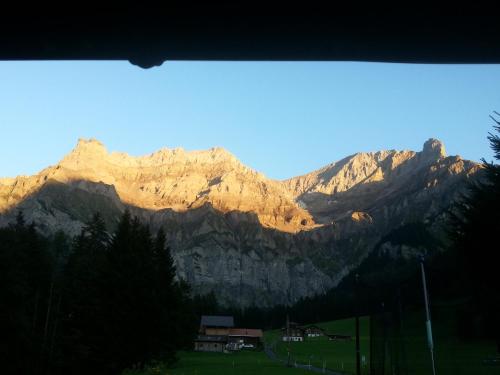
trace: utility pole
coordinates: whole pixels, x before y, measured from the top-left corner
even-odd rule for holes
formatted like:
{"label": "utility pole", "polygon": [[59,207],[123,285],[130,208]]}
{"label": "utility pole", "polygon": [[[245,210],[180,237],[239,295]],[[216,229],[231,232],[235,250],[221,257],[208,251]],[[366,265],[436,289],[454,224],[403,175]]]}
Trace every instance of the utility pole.
{"label": "utility pole", "polygon": [[287,313],[286,322],[286,328],[287,346],[287,367],[290,367],[290,327],[289,320],[289,316]]}
{"label": "utility pole", "polygon": [[356,347],[356,375],[361,375],[360,351],[360,343],[359,310],[359,276],[356,272],[355,278],[355,282],[356,304],[356,309],[355,307],[356,313],[355,319]]}
{"label": "utility pole", "polygon": [[433,375],[436,375],[434,356],[434,350],[432,330],[430,315],[428,296],[426,281],[425,271],[424,264],[424,259],[425,258],[421,257],[421,263],[420,261],[421,268],[422,280],[424,296],[426,315],[426,320],[427,340],[430,353],[431,357],[432,371]]}

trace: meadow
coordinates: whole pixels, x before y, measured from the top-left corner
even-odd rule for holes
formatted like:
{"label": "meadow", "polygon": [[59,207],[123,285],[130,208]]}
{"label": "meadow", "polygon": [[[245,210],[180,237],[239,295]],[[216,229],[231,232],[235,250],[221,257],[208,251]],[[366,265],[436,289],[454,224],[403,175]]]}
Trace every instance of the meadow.
{"label": "meadow", "polygon": [[[285,342],[281,341],[281,331],[277,330],[265,332],[265,340],[267,344],[271,346],[279,358],[287,360],[289,350],[291,363],[310,364],[321,369],[325,365],[327,369],[340,372],[351,373],[355,373],[356,360],[355,349],[355,319],[346,319],[315,324],[322,328],[328,333],[353,336],[350,340],[330,340],[325,336],[306,338],[304,342]],[[369,368],[369,356],[370,352],[369,331],[369,317],[360,317],[360,349],[362,360],[362,374],[368,374]]]}
{"label": "meadow", "polygon": [[[436,303],[433,316],[433,331],[436,372],[441,375],[464,375],[468,374],[481,375],[500,375],[500,365],[488,364],[489,359],[498,358],[496,351],[496,346],[493,340],[468,338],[463,340],[456,335],[457,321],[457,308],[454,304],[444,303],[440,304]],[[286,359],[290,350],[291,363],[297,362],[322,368],[324,363],[328,369],[349,374],[355,374],[355,327],[354,318],[316,324],[323,328],[329,333],[352,335],[352,339],[345,341],[329,341],[326,337],[308,338],[303,342],[294,342],[288,343],[280,341],[280,330],[265,332],[265,341],[273,347],[279,358]],[[385,361],[383,373],[390,374],[424,375],[432,373],[431,361],[426,337],[424,312],[420,310],[406,312],[403,319],[401,329],[401,337],[392,339],[387,345],[385,358],[375,358],[375,361]],[[362,360],[361,371],[363,375],[370,374],[370,321],[368,317],[361,317],[360,322],[360,345]],[[385,345],[382,340],[375,345]],[[394,360],[398,354],[398,360]]]}
{"label": "meadow", "polygon": [[146,370],[137,371],[129,370],[125,371],[122,375],[298,375],[311,374],[311,372],[306,370],[285,366],[281,363],[269,359],[263,351],[244,350],[239,352],[229,353],[187,352],[179,352],[180,359],[174,368],[167,368],[160,364],[153,366]]}
{"label": "meadow", "polygon": [[[468,374],[481,375],[487,375],[500,374],[500,365],[492,365],[487,363],[488,359],[497,358],[495,341],[486,339],[474,338],[463,339],[456,334],[459,324],[457,312],[460,308],[453,302],[436,302],[432,311],[432,320],[436,373],[442,375],[464,375]],[[400,373],[411,375],[422,375],[432,373],[431,361],[427,342],[424,319],[424,313],[421,309],[406,312],[402,322],[402,339],[394,341],[393,347],[397,347],[403,359],[400,363]],[[388,360],[386,367],[397,367]]]}
{"label": "meadow", "polygon": [[[305,364],[347,374],[355,374],[355,320],[351,318],[315,324],[328,333],[351,336],[351,340],[329,340],[325,337],[306,338],[305,342],[281,342],[281,330],[265,331],[264,336],[264,343],[272,349],[279,359],[286,362],[290,352],[290,363],[292,367],[286,367],[283,363],[269,359],[263,351],[246,350],[232,353],[179,352],[179,361],[174,368],[169,369],[160,364],[143,371],[126,371],[124,375],[276,375],[312,374],[310,371],[293,367],[295,363]],[[455,333],[457,321],[455,305],[444,305],[434,310],[434,333],[436,368],[438,374],[443,375],[496,375],[500,374],[500,366],[486,363],[485,360],[496,358],[496,346],[492,340],[478,339],[461,340]],[[403,338],[395,339],[387,345],[386,353],[398,352],[401,357],[399,362],[391,361],[391,355],[384,358],[377,358],[378,362],[385,359],[385,369],[380,373],[389,374],[422,375],[432,373],[425,332],[423,311],[417,310],[405,314],[402,325]],[[370,317],[360,317],[360,345],[362,362],[361,367],[362,375],[368,375],[370,371]]]}

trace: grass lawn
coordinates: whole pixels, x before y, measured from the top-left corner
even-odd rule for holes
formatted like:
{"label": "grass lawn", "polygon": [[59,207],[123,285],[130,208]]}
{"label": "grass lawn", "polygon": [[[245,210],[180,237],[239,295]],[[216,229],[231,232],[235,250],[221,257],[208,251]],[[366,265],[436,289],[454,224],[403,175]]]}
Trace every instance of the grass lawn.
{"label": "grass lawn", "polygon": [[[436,372],[441,375],[500,375],[500,366],[487,365],[482,361],[496,356],[496,344],[491,340],[462,340],[456,336],[456,309],[453,305],[436,307],[433,316],[433,331],[435,351]],[[349,341],[328,341],[326,337],[306,338],[304,342],[290,342],[289,347],[292,361],[308,364],[310,359],[312,365],[321,368],[326,360],[326,367],[332,370],[351,374],[355,374],[355,342],[354,338],[355,330],[354,319],[346,319],[316,324],[331,333],[352,335],[353,339]],[[410,375],[426,375],[432,373],[425,329],[425,317],[422,310],[406,313],[402,322],[403,339],[394,343],[394,347],[388,347],[388,352],[397,348],[404,357],[400,364],[402,373]],[[360,321],[361,356],[365,356],[366,363],[362,368],[362,374],[369,374],[370,349],[369,324],[369,317],[363,317]],[[268,344],[276,346],[274,350],[280,358],[287,359],[288,343],[281,342],[281,334],[279,330],[265,332],[265,339]],[[388,374],[397,373],[396,366],[387,357],[384,370]]]}
{"label": "grass lawn", "polygon": [[[345,335],[351,335],[352,339],[347,341],[341,340],[329,341],[327,337],[306,338],[304,342],[293,342],[287,343],[281,341],[281,331],[279,330],[265,332],[265,341],[270,345],[274,346],[276,354],[281,358],[286,359],[289,347],[292,363],[297,360],[297,363],[309,364],[309,360],[312,365],[321,368],[326,360],[326,368],[337,371],[354,374],[356,357],[355,346],[355,319],[345,319],[330,322],[318,323],[317,325],[325,329],[329,333]],[[360,339],[361,357],[365,356],[364,366],[362,362],[362,374],[369,374],[369,354],[370,350],[369,333],[369,317],[362,317],[360,320]]]}
{"label": "grass lawn", "polygon": [[[496,356],[496,346],[492,340],[460,340],[456,334],[457,321],[456,306],[436,306],[433,312],[433,325],[435,349],[436,368],[438,375],[500,375],[500,366],[486,365],[482,361]],[[325,361],[328,369],[349,374],[355,374],[355,321],[353,318],[316,324],[329,333],[351,335],[353,339],[346,341],[329,341],[326,337],[308,338],[303,342],[282,343],[280,330],[266,331],[263,336],[266,344],[271,345],[279,358],[286,360],[289,348],[292,363],[309,364],[322,368]],[[179,352],[180,361],[174,369],[159,368],[148,371],[127,371],[124,375],[272,375],[312,374],[312,372],[295,368],[288,368],[277,362],[270,360],[263,351],[243,351],[229,354],[196,352]],[[396,347],[403,359],[400,363],[402,373],[408,375],[423,375],[431,374],[430,357],[427,345],[423,310],[405,313],[402,323],[403,338],[399,342],[394,341],[386,349],[386,353],[393,352]],[[368,317],[361,317],[360,322],[361,355],[365,357],[362,374],[368,375],[370,366],[370,322]],[[385,362],[385,373],[390,374],[398,372],[388,355]]]}
{"label": "grass lawn", "polygon": [[[481,375],[500,374],[500,366],[484,365],[483,360],[496,356],[496,346],[492,340],[476,339],[461,340],[456,334],[457,321],[456,308],[452,305],[436,306],[433,312],[433,332],[435,352],[436,373],[442,375],[463,375],[468,374]],[[405,315],[402,324],[404,339],[397,344],[406,358],[407,367],[405,372],[409,375],[431,374],[430,355],[427,344],[423,311],[414,311]]]}
{"label": "grass lawn", "polygon": [[295,368],[287,368],[282,364],[270,360],[263,351],[242,351],[228,354],[220,353],[196,352],[183,352],[179,353],[180,360],[177,364],[175,368],[169,369],[158,368],[147,371],[127,371],[122,375],[306,375],[311,375],[311,372]]}

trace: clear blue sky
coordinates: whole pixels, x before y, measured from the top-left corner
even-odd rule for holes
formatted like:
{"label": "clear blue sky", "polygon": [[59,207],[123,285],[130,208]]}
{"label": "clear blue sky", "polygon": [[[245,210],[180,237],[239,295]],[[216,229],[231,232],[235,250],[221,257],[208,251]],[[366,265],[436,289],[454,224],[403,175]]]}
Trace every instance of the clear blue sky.
{"label": "clear blue sky", "polygon": [[134,155],[148,154],[162,147],[182,147],[189,150],[222,146],[236,155],[242,162],[272,178],[281,179],[305,173],[359,151],[376,151],[382,149],[405,149],[420,150],[425,140],[430,137],[442,139],[449,154],[458,154],[467,159],[493,158],[486,137],[494,124],[488,117],[494,109],[500,112],[500,65],[422,65],[333,62],[167,62],[158,68],[144,70],[125,62],[0,62],[0,177],[32,174],[49,165],[54,164],[73,148],[79,137],[95,137],[104,143],[110,151],[124,151]]}

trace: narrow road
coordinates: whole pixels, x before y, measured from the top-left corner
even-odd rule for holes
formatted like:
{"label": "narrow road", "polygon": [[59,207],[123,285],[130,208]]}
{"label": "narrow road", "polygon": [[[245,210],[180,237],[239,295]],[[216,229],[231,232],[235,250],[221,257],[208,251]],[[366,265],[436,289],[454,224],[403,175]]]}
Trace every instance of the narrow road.
{"label": "narrow road", "polygon": [[[304,364],[294,363],[293,367],[295,367],[319,373],[331,375],[345,375],[345,374],[337,372],[327,369],[319,368],[314,366],[310,366],[306,364]],[[264,346],[264,351],[269,358],[274,361],[275,361],[285,364],[286,361],[277,357],[276,353],[271,349],[271,346],[267,345]]]}

